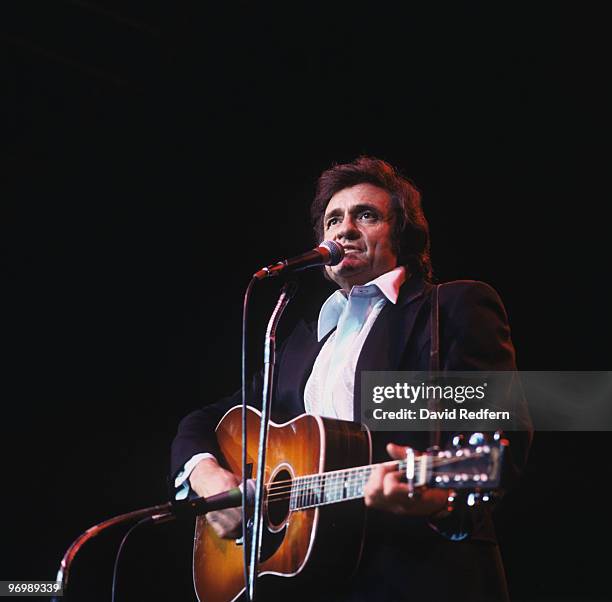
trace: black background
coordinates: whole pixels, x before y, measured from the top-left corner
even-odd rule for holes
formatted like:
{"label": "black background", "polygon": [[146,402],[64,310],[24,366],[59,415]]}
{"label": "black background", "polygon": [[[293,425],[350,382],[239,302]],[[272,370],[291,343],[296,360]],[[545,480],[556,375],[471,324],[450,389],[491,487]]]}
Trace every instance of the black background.
{"label": "black background", "polygon": [[[593,5],[549,3],[410,3],[400,9],[393,3],[263,6],[258,3],[223,3],[222,8],[194,2],[160,4],[108,1],[23,1],[3,6],[2,221],[3,302],[1,579],[53,579],[64,550],[81,531],[110,516],[166,500],[167,453],[179,419],[193,408],[239,386],[240,299],[251,272],[263,265],[311,247],[308,207],[317,175],[332,164],[370,153],[396,164],[422,191],[432,235],[434,269],[439,279],[485,279],[501,293],[509,314],[521,370],[610,369],[607,345],[608,304],[607,159],[608,68],[605,19]],[[600,600],[610,596],[604,558],[593,546],[607,543],[606,434],[537,434],[522,490],[511,493],[496,515],[512,596],[517,600]],[[191,600],[191,525],[164,525],[135,534],[127,546],[118,595],[120,600]],[[119,528],[90,542],[73,564],[72,599],[108,600],[113,556],[122,533]],[[318,274],[304,274],[300,294],[286,321],[321,297]],[[278,285],[266,283],[255,297],[253,349]]]}

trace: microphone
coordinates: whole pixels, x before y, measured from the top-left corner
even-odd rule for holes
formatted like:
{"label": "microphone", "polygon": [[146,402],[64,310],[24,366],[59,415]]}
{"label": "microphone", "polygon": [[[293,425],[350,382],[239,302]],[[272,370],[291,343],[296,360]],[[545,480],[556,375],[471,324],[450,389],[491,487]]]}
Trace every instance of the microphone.
{"label": "microphone", "polygon": [[[207,497],[201,497],[190,500],[181,500],[171,502],[171,515],[176,518],[189,517],[195,516],[207,513],[212,511],[241,506],[243,497],[242,482],[239,486],[218,494]],[[247,479],[247,485],[246,500],[248,506],[253,506],[255,499],[255,483],[253,479]]]}
{"label": "microphone", "polygon": [[276,276],[285,271],[298,271],[313,267],[325,265],[336,265],[340,263],[344,256],[344,248],[338,242],[327,240],[321,243],[318,247],[295,257],[281,261],[263,268],[254,274],[253,278],[259,280],[269,277]]}

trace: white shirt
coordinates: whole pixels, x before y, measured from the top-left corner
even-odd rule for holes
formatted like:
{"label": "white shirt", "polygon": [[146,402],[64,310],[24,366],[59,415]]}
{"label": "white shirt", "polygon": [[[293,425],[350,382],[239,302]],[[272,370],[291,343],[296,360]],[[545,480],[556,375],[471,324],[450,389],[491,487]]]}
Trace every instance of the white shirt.
{"label": "white shirt", "polygon": [[318,321],[318,340],[320,341],[335,328],[323,346],[316,359],[305,389],[304,402],[307,413],[345,420],[354,420],[353,411],[353,400],[355,373],[358,360],[365,341],[382,309],[389,302],[395,304],[399,295],[399,290],[405,279],[405,267],[398,267],[365,284],[353,287],[348,295],[344,290],[337,290],[326,300],[321,309]]}

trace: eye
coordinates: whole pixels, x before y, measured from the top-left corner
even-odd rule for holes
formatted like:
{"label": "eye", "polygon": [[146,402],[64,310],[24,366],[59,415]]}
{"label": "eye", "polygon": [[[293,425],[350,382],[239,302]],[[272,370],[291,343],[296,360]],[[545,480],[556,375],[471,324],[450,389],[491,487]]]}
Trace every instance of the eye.
{"label": "eye", "polygon": [[378,217],[376,213],[370,210],[364,210],[359,214],[359,218],[362,219],[367,220],[369,221],[374,220]]}
{"label": "eye", "polygon": [[332,217],[328,219],[326,223],[326,229],[328,229],[332,226],[337,224],[338,222],[338,218],[336,217]]}

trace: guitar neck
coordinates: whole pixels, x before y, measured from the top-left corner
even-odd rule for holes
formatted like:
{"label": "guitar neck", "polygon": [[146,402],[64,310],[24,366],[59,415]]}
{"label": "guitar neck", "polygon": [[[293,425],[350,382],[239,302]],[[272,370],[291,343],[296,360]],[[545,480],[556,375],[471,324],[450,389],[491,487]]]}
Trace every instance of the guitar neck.
{"label": "guitar neck", "polygon": [[[371,473],[378,464],[374,464],[329,472],[298,477],[293,482],[290,497],[290,510],[299,510],[321,506],[364,497],[364,489]],[[424,457],[416,457],[415,462],[415,486],[426,482],[428,463]],[[407,464],[405,460],[395,461],[397,466],[396,470],[404,471]]]}
{"label": "guitar neck", "polygon": [[[484,444],[473,449],[459,449],[452,452],[448,450],[414,456],[409,460],[397,460],[383,463],[394,465],[397,471],[406,471],[409,463],[413,486],[428,485],[436,487],[465,489],[496,488],[499,483],[502,453],[506,444],[503,440],[493,446]],[[290,487],[290,510],[298,510],[362,498],[365,486],[372,472],[380,463],[317,474],[308,475],[295,478]],[[286,492],[286,486],[281,486],[276,495]],[[275,486],[271,484],[269,492],[274,490]]]}

